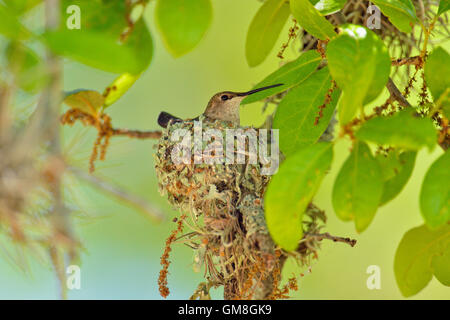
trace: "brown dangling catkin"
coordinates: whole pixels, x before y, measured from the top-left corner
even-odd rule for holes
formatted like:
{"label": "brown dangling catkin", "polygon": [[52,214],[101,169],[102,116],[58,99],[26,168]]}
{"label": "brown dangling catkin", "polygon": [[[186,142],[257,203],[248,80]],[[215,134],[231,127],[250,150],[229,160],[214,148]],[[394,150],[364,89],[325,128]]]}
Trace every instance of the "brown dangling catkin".
{"label": "brown dangling catkin", "polygon": [[277,55],[278,58],[283,59],[284,59],[284,53],[285,51],[288,47],[291,41],[297,37],[297,33],[299,29],[299,27],[296,20],[294,18],[293,21],[293,26],[289,29],[288,40],[284,43],[283,43],[281,48]]}
{"label": "brown dangling catkin", "polygon": [[62,115],[60,120],[61,124],[72,126],[78,120],[84,124],[82,125],[95,127],[98,132],[98,134],[93,147],[89,162],[89,170],[92,174],[95,170],[95,161],[99,159],[101,161],[105,160],[107,150],[109,146],[110,138],[113,136],[126,136],[130,138],[145,139],[158,139],[161,135],[161,131],[144,131],[112,128],[111,117],[104,113],[92,115],[84,112],[78,109],[70,109]]}
{"label": "brown dangling catkin", "polygon": [[92,173],[95,171],[95,161],[97,160],[98,156],[98,148],[100,147],[103,136],[99,134],[96,139],[94,143],[94,144],[90,158],[89,163],[89,172]]}
{"label": "brown dangling catkin", "polygon": [[331,101],[332,97],[332,94],[337,87],[336,81],[332,80],[332,84],[330,89],[328,90],[323,104],[318,107],[319,110],[314,122],[314,125],[318,125],[320,120],[323,116],[323,111],[326,107]]}
{"label": "brown dangling catkin", "polygon": [[171,235],[167,238],[163,255],[161,257],[160,263],[163,267],[160,272],[158,280],[159,291],[161,296],[165,299],[170,293],[168,286],[168,280],[167,282],[168,270],[170,263],[169,256],[172,249],[171,246],[175,240],[178,234],[183,231],[183,223],[186,218],[186,215],[182,215],[177,221],[177,228],[172,231]]}

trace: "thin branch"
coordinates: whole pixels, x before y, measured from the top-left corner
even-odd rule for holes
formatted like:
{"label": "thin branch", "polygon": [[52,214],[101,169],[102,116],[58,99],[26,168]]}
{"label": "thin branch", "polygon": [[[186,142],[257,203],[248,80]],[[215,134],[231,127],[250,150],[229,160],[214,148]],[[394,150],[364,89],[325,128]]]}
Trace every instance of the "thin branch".
{"label": "thin branch", "polygon": [[112,195],[125,202],[133,206],[141,211],[151,218],[159,222],[160,222],[166,219],[165,215],[160,208],[157,207],[145,200],[135,195],[128,192],[117,186],[103,180],[99,178],[80,169],[73,167],[68,167],[67,170],[74,174],[77,177],[91,184],[100,190]]}
{"label": "thin branch", "polygon": [[422,57],[418,56],[412,56],[414,57],[401,58],[392,60],[391,62],[392,66],[413,65],[418,66],[420,66],[423,62],[423,61]]}
{"label": "thin branch", "polygon": [[405,107],[411,107],[410,103],[407,100],[395,84],[391,78],[389,78],[387,83],[386,86],[389,92],[390,92],[391,98],[399,102],[399,104]]}
{"label": "thin branch", "polygon": [[324,240],[325,239],[330,240],[334,242],[341,242],[349,244],[352,247],[356,246],[357,240],[348,238],[347,236],[346,238],[342,237],[334,236],[328,233],[319,234],[315,234],[305,233],[305,238],[314,238],[320,241]]}
{"label": "thin branch", "polygon": [[84,125],[89,126],[95,127],[102,132],[107,134],[111,136],[126,136],[131,138],[146,139],[160,139],[162,132],[160,131],[145,131],[125,129],[115,128],[111,127],[110,122],[111,119],[104,113],[103,116],[95,117],[78,109],[69,109],[66,113],[62,115],[60,121],[63,125],[67,124],[72,125],[79,119]]}
{"label": "thin branch", "polygon": [[119,129],[113,128],[112,130],[112,134],[118,136],[123,135],[121,136],[126,136],[131,138],[144,139],[159,139],[161,136],[161,131],[143,131],[135,130],[123,129]]}

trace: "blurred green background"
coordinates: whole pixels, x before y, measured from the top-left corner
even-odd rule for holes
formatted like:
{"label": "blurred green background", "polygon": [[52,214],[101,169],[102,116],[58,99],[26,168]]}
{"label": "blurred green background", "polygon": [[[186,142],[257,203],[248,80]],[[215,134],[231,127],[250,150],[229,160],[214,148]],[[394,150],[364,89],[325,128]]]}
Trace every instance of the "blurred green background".
{"label": "blurred green background", "polygon": [[[170,219],[178,215],[158,193],[153,160],[153,141],[137,141],[124,138],[114,138],[108,151],[106,162],[97,162],[97,174],[164,208],[168,218],[166,222],[156,224],[135,210],[72,178],[67,179],[68,195],[75,206],[81,207],[75,220],[76,232],[85,248],[81,256],[81,289],[68,292],[69,299],[160,299],[157,282],[160,266],[159,261],[167,237],[175,225]],[[212,94],[224,90],[246,91],[279,66],[280,61],[275,54],[286,39],[290,21],[269,58],[261,66],[249,69],[244,56],[244,45],[248,26],[260,3],[256,1],[228,0],[214,2],[214,16],[212,25],[202,42],[190,53],[176,60],[168,54],[156,32],[153,18],[154,2],[146,10],[146,20],[152,31],[155,48],[154,57],[150,67],[124,97],[108,111],[115,127],[148,130],[157,129],[156,119],[160,111],[164,110],[183,118],[193,117],[201,113]],[[283,274],[286,278],[304,271],[306,275],[299,279],[299,291],[292,297],[298,299],[402,299],[394,278],[393,263],[396,248],[405,231],[422,224],[418,203],[420,183],[430,163],[442,153],[437,147],[432,154],[425,150],[419,153],[412,177],[400,196],[380,209],[370,227],[361,235],[357,234],[352,223],[344,223],[335,217],[331,203],[332,183],[348,152],[349,142],[339,141],[335,150],[335,161],[331,172],[326,178],[315,200],[316,204],[326,211],[329,219],[326,231],[336,235],[352,237],[359,241],[354,249],[344,244],[325,242],[311,273],[307,272],[288,262]],[[50,266],[30,257],[27,270],[23,272],[0,255],[0,299],[59,299],[58,282]],[[171,254],[169,285],[172,299],[187,299],[204,278],[192,270],[192,250],[181,245],[175,245]],[[102,91],[116,76],[72,62],[65,62],[64,90],[84,88]],[[63,137],[66,153],[73,163],[87,170],[88,160],[95,137],[95,130],[78,126],[63,129]],[[449,297],[449,289],[433,279],[427,287],[413,298],[424,299],[444,299]],[[261,124],[265,118],[261,113],[262,102],[243,107],[241,115],[243,124]],[[366,285],[368,275],[366,271],[369,265],[378,265],[381,271],[381,290],[369,290]],[[294,49],[287,48],[286,58],[295,56]],[[213,298],[221,298],[222,290],[214,290]]]}

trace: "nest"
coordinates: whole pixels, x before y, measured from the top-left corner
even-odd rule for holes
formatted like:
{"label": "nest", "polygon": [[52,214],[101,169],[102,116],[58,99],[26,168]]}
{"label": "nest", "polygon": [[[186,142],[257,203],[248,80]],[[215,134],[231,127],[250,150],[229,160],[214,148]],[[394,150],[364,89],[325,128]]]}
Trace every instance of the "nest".
{"label": "nest", "polygon": [[[292,280],[286,288],[280,288],[281,269],[288,255],[276,246],[269,235],[265,222],[263,196],[271,176],[261,174],[262,163],[250,164],[247,156],[244,164],[218,164],[194,163],[194,154],[187,163],[174,163],[171,156],[179,142],[171,139],[176,130],[185,130],[192,134],[194,130],[194,121],[172,123],[164,130],[157,146],[156,159],[156,170],[161,194],[165,195],[174,207],[184,213],[181,217],[176,232],[168,239],[165,253],[162,259],[163,268],[159,280],[161,296],[169,295],[167,284],[168,253],[173,242],[183,242],[194,250],[194,268],[198,271],[204,268],[207,283],[200,285],[194,297],[206,297],[210,287],[224,286],[224,299],[273,299],[287,296],[285,291],[296,287]],[[245,132],[251,128],[237,126],[229,122],[221,121],[213,121],[200,117],[203,129],[217,129],[224,133],[226,129],[241,129]],[[318,248],[318,242],[311,238],[308,243],[301,245],[299,251],[293,255],[302,263],[308,263],[307,257]],[[319,230],[318,208],[311,206],[309,213],[315,217],[305,224],[306,232]],[[181,222],[190,228],[190,232],[179,235],[182,231]],[[188,147],[194,147],[194,141],[190,141]],[[202,151],[207,147],[207,143],[203,142]]]}

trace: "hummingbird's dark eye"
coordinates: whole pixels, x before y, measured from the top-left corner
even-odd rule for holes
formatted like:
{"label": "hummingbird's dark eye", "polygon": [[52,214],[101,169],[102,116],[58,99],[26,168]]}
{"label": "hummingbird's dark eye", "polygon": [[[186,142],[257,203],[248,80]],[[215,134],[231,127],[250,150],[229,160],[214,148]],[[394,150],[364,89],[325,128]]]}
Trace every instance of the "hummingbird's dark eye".
{"label": "hummingbird's dark eye", "polygon": [[229,99],[230,97],[227,95],[222,95],[221,98],[222,101],[225,101]]}

